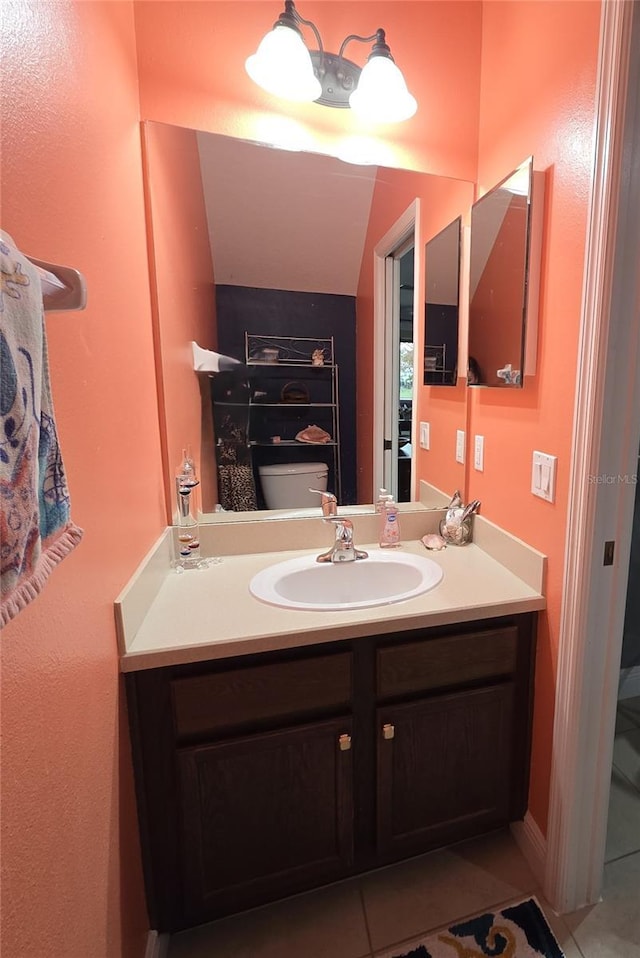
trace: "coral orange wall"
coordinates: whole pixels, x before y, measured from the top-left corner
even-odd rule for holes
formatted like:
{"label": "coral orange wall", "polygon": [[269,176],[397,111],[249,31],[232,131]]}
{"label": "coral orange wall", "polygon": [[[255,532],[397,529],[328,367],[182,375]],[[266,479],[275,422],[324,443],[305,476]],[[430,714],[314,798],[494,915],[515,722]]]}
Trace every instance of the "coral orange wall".
{"label": "coral orange wall", "polygon": [[[379,25],[385,28],[390,48],[420,106],[415,116],[405,123],[372,128],[357,121],[351,111],[278,101],[258,88],[247,75],[243,64],[281,12],[282,2],[259,0],[206,2],[135,0],[136,26],[139,57],[141,109],[142,117],[286,147],[289,138],[311,150],[331,153],[347,136],[363,136],[375,140],[373,158],[376,162],[473,180],[476,172],[481,5],[477,0],[414,2],[328,2],[304,0],[302,15],[318,24],[325,48],[336,52],[346,34],[373,34]],[[345,55],[363,65],[371,45],[351,43]],[[314,47],[313,35],[305,30],[305,39]]]}
{"label": "coral orange wall", "polygon": [[[424,245],[451,221],[469,209],[473,199],[474,184],[444,177],[401,171],[382,170],[377,176],[364,248],[356,303],[357,319],[357,378],[358,502],[371,502],[375,497],[373,469],[373,403],[374,319],[373,309],[374,287],[374,251],[380,240],[416,199],[421,200],[415,236],[418,265],[414,275],[415,297],[419,303],[424,303]],[[455,430],[466,426],[466,396],[463,388],[434,389],[419,384],[418,401],[414,419],[428,419],[432,423],[430,451],[415,450],[417,476],[444,490],[464,486],[464,468],[446,456],[445,449],[455,449]],[[418,318],[414,331],[415,350],[420,358],[424,349],[423,308],[418,310]]]}
{"label": "coral orange wall", "polygon": [[113,601],[165,523],[153,360],[140,153],[133,13],[129,2],[43,3],[38,0],[7,1],[3,4],[2,224],[23,250],[39,258],[75,266],[86,274],[89,305],[84,312],[46,315],[54,403],[75,521],[86,530],[82,543],[53,573],[41,596],[2,631],[3,774],[2,779],[3,954],[17,958],[142,958],[148,924],[144,906],[127,726],[120,693]]}
{"label": "coral orange wall", "polygon": [[[217,344],[214,278],[196,132],[164,124],[146,123],[143,127],[143,151],[150,246],[155,341],[157,348],[159,406],[166,435],[165,479],[167,488],[168,522],[174,522],[175,490],[173,480],[184,449],[189,447],[199,473],[210,465],[215,469],[215,454],[209,447],[209,455],[201,456],[202,425],[192,411],[200,408],[199,378],[194,372],[190,342],[195,341],[204,348],[214,349]],[[203,487],[218,488],[214,475]],[[208,380],[202,376],[202,388],[208,392]],[[210,442],[212,431],[205,426],[204,432]],[[208,512],[216,503],[205,503]],[[211,409],[208,401],[202,411]]]}
{"label": "coral orange wall", "polygon": [[[485,437],[484,472],[469,469],[469,497],[482,499],[481,513],[548,555],[548,608],[539,628],[530,809],[540,828],[546,828],[563,566],[575,380],[587,214],[592,168],[596,70],[599,36],[600,4],[595,2],[524,2],[492,2],[483,4],[483,29],[478,182],[484,192],[533,153],[535,168],[547,171],[537,375],[520,390],[471,390],[470,438],[479,433]],[[530,495],[531,459],[534,448],[558,456],[556,500],[551,504]]]}

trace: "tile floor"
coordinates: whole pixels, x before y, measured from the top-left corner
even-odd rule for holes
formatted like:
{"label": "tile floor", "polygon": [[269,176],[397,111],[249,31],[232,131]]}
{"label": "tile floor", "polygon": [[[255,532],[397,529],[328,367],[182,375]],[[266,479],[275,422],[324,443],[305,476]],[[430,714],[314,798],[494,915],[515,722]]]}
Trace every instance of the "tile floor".
{"label": "tile floor", "polygon": [[567,958],[640,958],[640,697],[621,702],[618,709],[604,883],[603,902],[564,917],[555,916],[544,899],[536,881],[508,831],[502,831],[275,904],[174,935],[169,943],[169,958],[383,958],[400,955],[424,936],[467,916],[535,894]]}

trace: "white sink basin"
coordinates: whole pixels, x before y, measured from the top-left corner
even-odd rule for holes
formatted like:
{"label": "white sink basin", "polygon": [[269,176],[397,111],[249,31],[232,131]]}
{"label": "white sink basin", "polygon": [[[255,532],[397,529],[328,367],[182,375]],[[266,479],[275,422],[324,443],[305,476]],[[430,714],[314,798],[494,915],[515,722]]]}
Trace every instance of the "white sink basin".
{"label": "white sink basin", "polygon": [[286,608],[321,611],[349,610],[389,604],[411,599],[435,587],[443,578],[443,569],[431,559],[401,552],[369,552],[369,558],[345,563],[317,563],[314,556],[299,557],[270,566],[255,575],[249,585],[250,592],[261,601]]}

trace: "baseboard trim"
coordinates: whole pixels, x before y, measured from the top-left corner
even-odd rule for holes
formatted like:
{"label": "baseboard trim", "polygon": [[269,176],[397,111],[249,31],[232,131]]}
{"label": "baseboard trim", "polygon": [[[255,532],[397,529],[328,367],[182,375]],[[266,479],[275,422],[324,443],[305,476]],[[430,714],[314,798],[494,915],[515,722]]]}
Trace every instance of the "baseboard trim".
{"label": "baseboard trim", "polygon": [[170,937],[169,934],[160,934],[154,930],[150,930],[148,934],[144,958],[168,958]]}
{"label": "baseboard trim", "polygon": [[523,821],[515,822],[510,826],[513,837],[536,878],[542,886],[544,881],[547,853],[547,841],[528,810]]}
{"label": "baseboard trim", "polygon": [[640,696],[640,666],[635,666],[621,670],[620,675],[618,695],[618,701],[633,697]]}

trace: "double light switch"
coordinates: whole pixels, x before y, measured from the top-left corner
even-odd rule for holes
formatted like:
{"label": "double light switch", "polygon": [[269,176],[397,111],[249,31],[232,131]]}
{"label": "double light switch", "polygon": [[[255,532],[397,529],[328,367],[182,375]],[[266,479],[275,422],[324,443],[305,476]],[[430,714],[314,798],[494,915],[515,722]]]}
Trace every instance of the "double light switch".
{"label": "double light switch", "polygon": [[557,457],[537,451],[533,451],[532,478],[531,490],[533,494],[549,502],[553,502],[555,497],[555,488]]}

